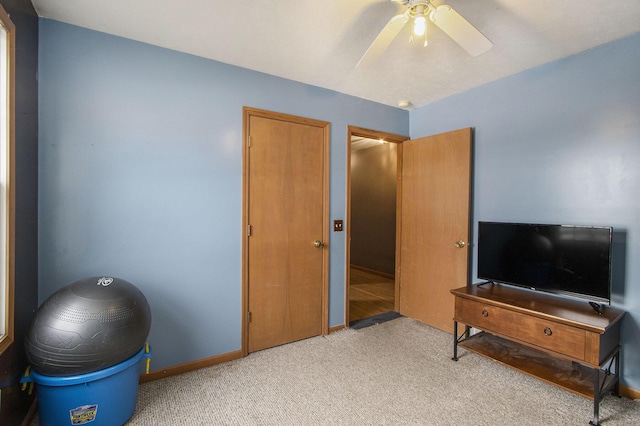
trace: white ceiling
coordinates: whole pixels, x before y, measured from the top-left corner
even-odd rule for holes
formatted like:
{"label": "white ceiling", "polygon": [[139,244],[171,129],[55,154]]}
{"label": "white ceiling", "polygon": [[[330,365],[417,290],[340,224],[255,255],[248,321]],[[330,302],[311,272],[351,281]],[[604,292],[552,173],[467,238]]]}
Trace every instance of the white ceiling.
{"label": "white ceiling", "polygon": [[[408,30],[401,33],[373,66],[355,69],[355,65],[390,18],[405,9],[390,0],[257,0],[250,1],[210,0],[31,0],[40,16],[262,72],[397,107],[399,101],[411,101],[409,108],[419,107],[449,96],[635,33],[640,32],[640,3],[636,0],[446,0],[449,4],[494,43],[493,49],[473,58],[434,25],[428,28],[429,46],[424,48],[418,43],[410,43]],[[435,6],[444,2],[433,0]]]}

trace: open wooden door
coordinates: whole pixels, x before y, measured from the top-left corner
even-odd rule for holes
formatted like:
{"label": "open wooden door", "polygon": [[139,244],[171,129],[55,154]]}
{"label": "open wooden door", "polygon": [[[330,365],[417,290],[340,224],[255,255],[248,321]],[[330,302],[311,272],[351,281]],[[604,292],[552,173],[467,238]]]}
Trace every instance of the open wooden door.
{"label": "open wooden door", "polygon": [[246,234],[243,246],[243,286],[245,311],[243,332],[244,354],[328,332],[328,249],[323,245],[328,239],[328,197],[329,123],[298,117],[245,108],[244,215]]}
{"label": "open wooden door", "polygon": [[403,142],[400,207],[399,267],[400,295],[399,308],[401,314],[446,331],[453,332],[454,299],[449,290],[467,285],[468,277],[471,184],[472,130],[468,128]]}

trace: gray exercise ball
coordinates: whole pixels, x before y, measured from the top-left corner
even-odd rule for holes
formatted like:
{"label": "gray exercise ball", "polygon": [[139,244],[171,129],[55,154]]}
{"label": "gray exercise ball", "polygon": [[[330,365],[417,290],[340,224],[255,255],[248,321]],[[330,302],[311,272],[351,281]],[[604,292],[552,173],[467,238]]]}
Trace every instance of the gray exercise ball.
{"label": "gray exercise ball", "polygon": [[49,297],[38,309],[29,327],[25,341],[25,351],[33,369],[42,375],[57,376],[79,375],[100,370],[117,364],[133,356],[144,346],[150,330],[151,322],[151,314],[149,305],[143,293],[132,284],[122,279],[110,277],[89,277],[77,281],[59,290]]}

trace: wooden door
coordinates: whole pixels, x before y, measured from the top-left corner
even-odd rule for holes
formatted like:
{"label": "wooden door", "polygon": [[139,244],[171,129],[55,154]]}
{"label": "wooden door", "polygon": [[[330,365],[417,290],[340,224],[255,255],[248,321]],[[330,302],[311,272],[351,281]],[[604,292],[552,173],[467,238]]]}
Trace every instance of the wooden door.
{"label": "wooden door", "polygon": [[454,299],[449,290],[467,285],[469,253],[468,249],[471,179],[471,128],[459,130],[404,142],[402,154],[400,241],[400,313],[445,331],[453,332]]}
{"label": "wooden door", "polygon": [[245,179],[245,215],[247,224],[246,251],[246,315],[248,353],[324,333],[327,326],[327,249],[323,244],[327,241],[328,189],[328,123],[256,110],[247,109],[245,113],[247,140],[245,151],[246,174]]}

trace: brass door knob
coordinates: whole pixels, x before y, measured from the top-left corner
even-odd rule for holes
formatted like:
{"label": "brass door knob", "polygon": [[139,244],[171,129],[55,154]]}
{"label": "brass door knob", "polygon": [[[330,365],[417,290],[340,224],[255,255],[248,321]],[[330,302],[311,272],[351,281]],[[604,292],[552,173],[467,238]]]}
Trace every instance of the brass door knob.
{"label": "brass door knob", "polygon": [[314,242],[314,246],[317,248],[323,247],[324,245],[324,243],[323,242],[319,240],[315,240]]}
{"label": "brass door knob", "polygon": [[458,248],[464,248],[466,244],[465,241],[461,240],[459,240],[455,243],[455,247]]}

